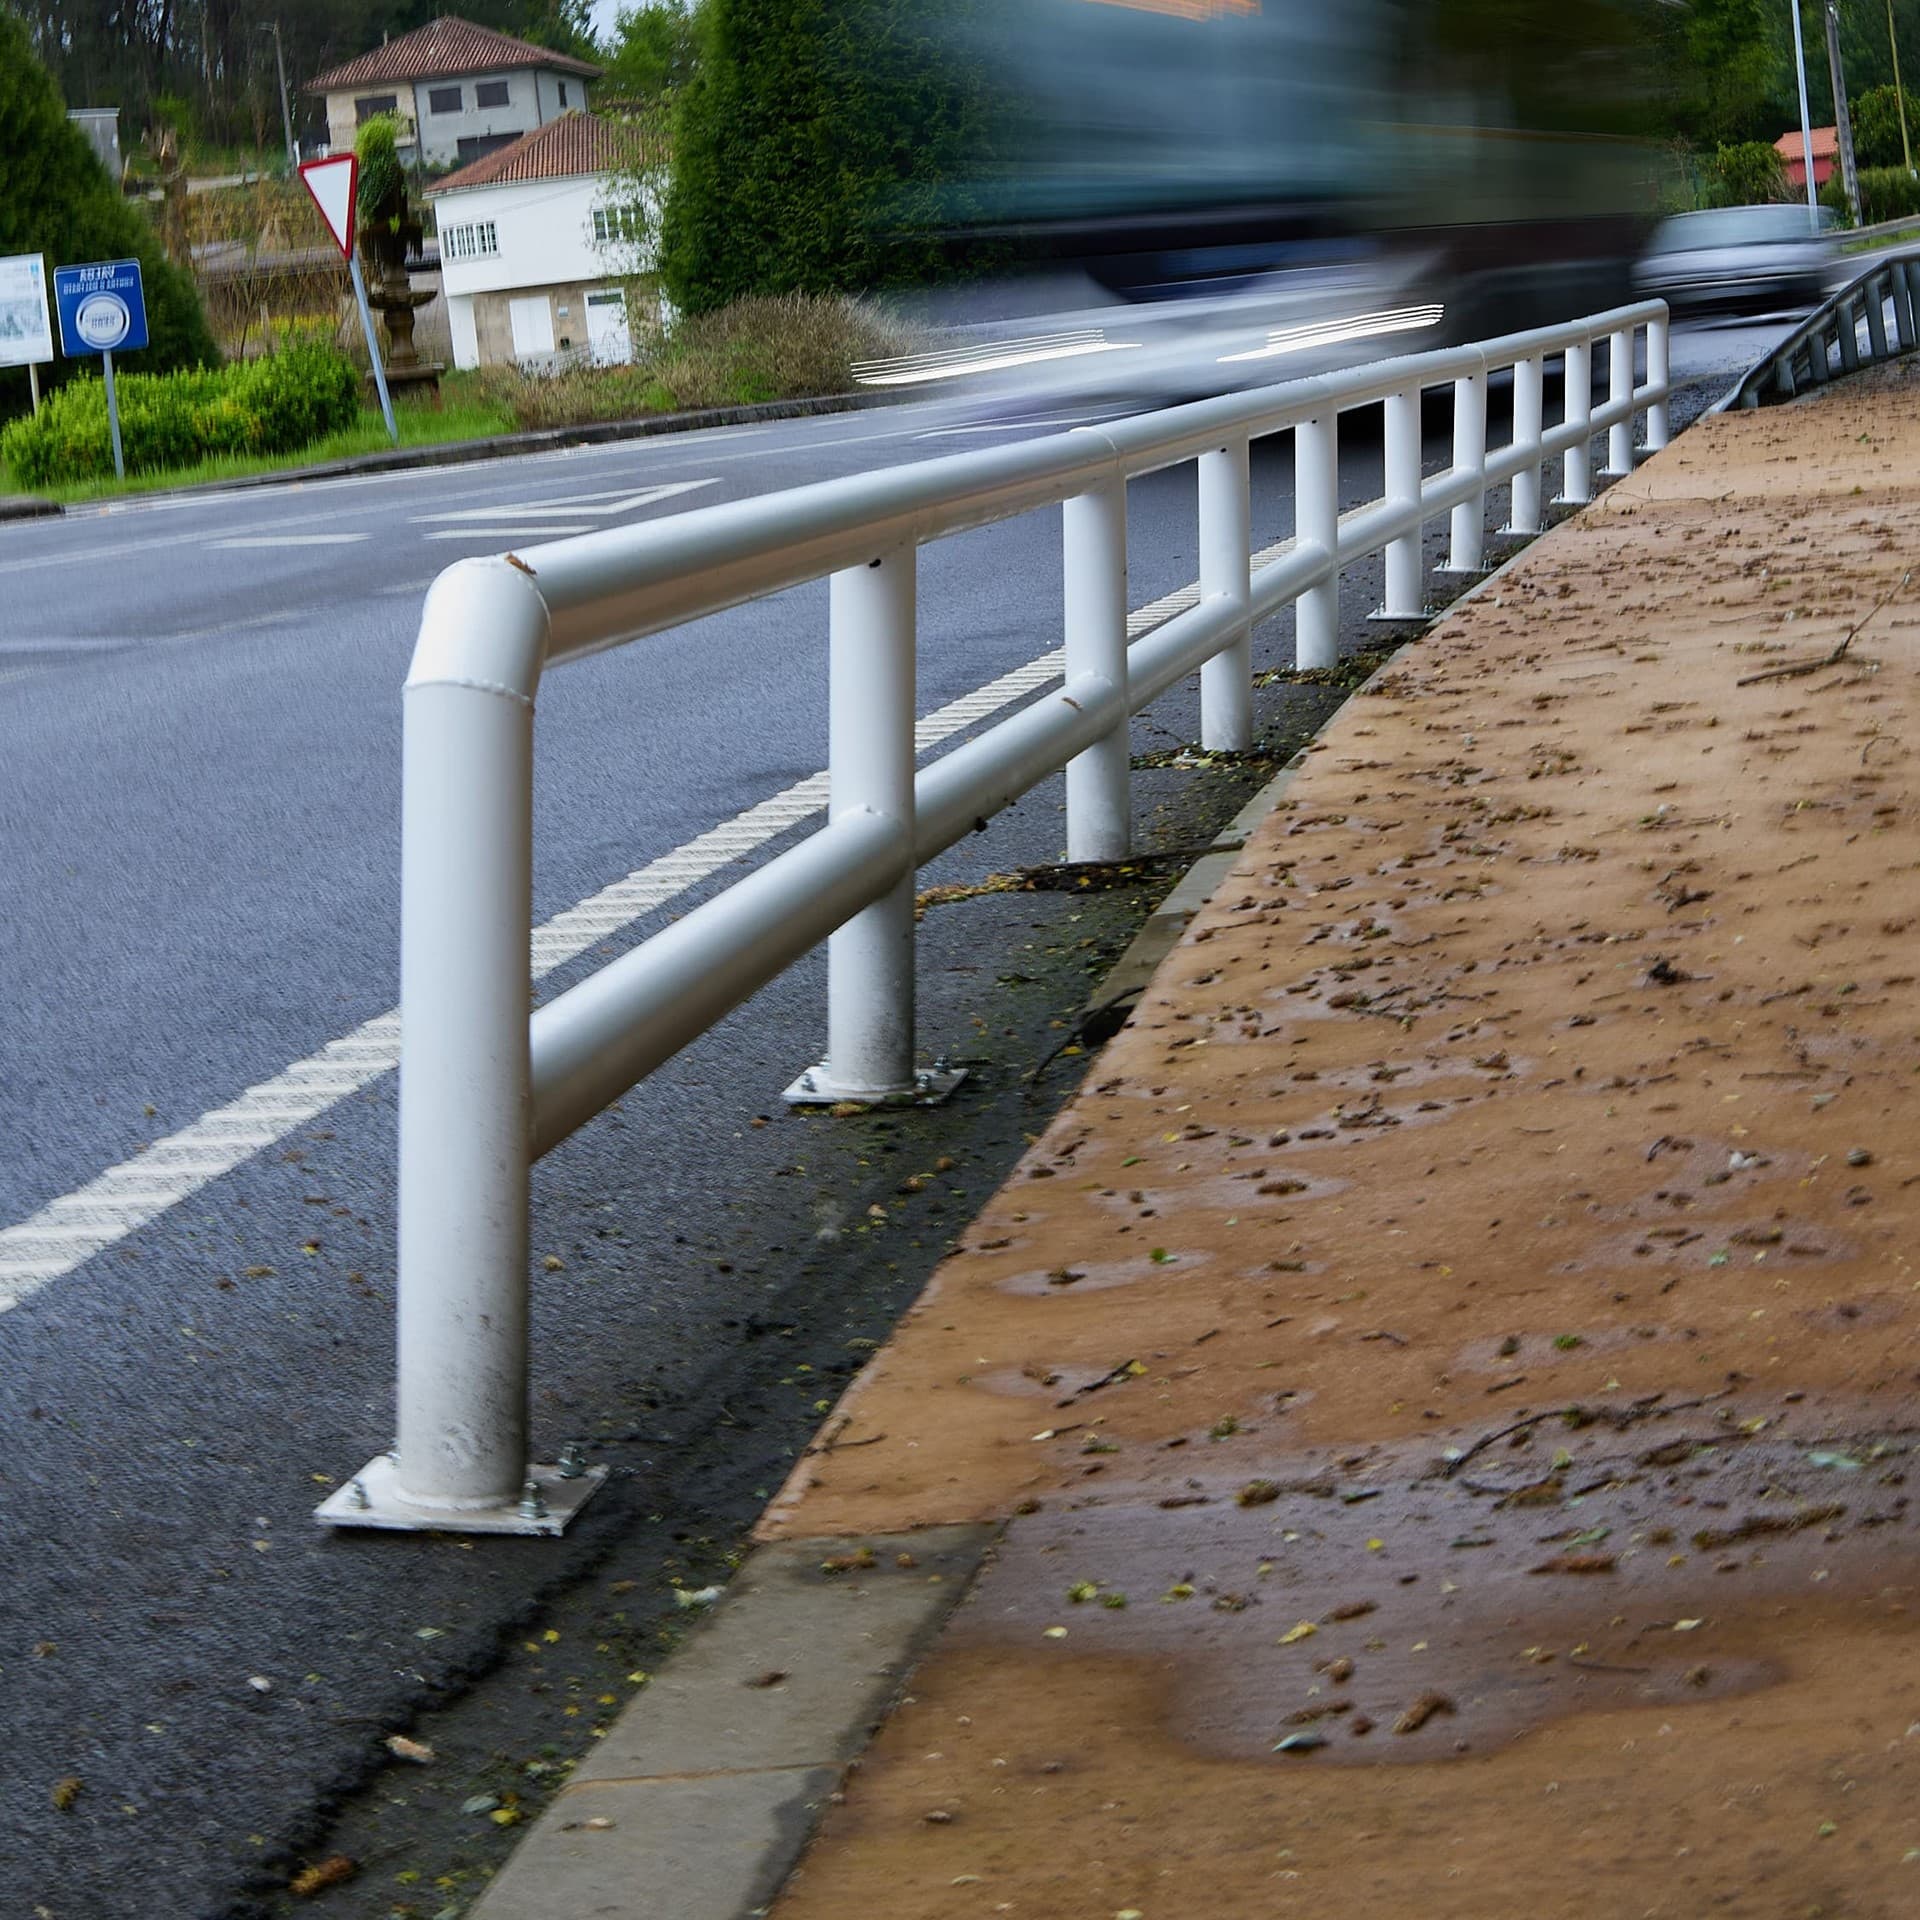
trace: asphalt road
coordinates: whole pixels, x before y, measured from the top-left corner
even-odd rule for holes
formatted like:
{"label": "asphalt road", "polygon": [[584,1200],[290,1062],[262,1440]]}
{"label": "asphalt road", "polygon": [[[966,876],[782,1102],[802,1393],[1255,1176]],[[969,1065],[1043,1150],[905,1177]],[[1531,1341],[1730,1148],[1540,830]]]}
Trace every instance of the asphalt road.
{"label": "asphalt road", "polygon": [[[929,914],[923,934],[922,1043],[973,1063],[974,1085],[946,1115],[840,1124],[788,1117],[778,1092],[820,1045],[822,967],[800,966],[536,1170],[536,1339],[536,1441],[583,1435],[616,1478],[564,1543],[329,1536],[311,1526],[312,1502],[387,1440],[391,1415],[392,1075],[383,1075],[0,1314],[0,1713],[0,1913],[169,1920],[271,1910],[297,1864],[340,1846],[367,1864],[334,1912],[457,1914],[517,1815],[653,1664],[676,1615],[672,1583],[712,1580],[826,1405],[1041,1119],[1070,1068],[1033,1095],[1022,1079],[1139,914],[1131,895],[997,894]],[[0,1227],[20,1222],[394,1006],[400,685],[425,584],[449,560],[1085,420],[1088,408],[988,424],[945,402],[414,473],[123,505],[0,529],[0,967],[11,1015],[0,1049]],[[553,674],[541,690],[535,911],[542,920],[825,765],[825,587],[789,594]],[[922,560],[921,711],[964,695],[1057,644],[1058,516],[1036,515],[944,544]],[[1338,694],[1278,685],[1261,697],[1266,759],[1244,769],[1142,768],[1146,847],[1191,845]],[[1132,602],[1183,587],[1196,573],[1192,478],[1176,472],[1132,488]],[[948,882],[1056,859],[1065,836],[1053,782],[926,876]],[[1717,392],[1782,329],[1739,325],[1677,334],[1675,377]],[[1137,754],[1192,739],[1197,702],[1185,688],[1136,725]],[[442,1769],[383,1771],[382,1736],[438,1720]],[[1256,531],[1287,525],[1290,462],[1257,462]],[[1377,485],[1379,446],[1356,433],[1342,465],[1351,498]],[[1356,577],[1345,596],[1351,645],[1376,582]],[[1290,658],[1286,620],[1262,628],[1262,666]],[[631,939],[711,890],[708,882],[636,924]]]}

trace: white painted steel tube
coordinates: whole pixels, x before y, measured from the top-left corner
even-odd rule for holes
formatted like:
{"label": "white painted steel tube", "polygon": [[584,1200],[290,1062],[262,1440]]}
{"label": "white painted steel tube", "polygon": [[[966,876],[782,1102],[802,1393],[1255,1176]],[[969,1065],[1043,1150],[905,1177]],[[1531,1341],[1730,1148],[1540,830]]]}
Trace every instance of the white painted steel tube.
{"label": "white painted steel tube", "polygon": [[1609,335],[1609,405],[1616,408],[1624,401],[1627,409],[1624,415],[1616,415],[1609,429],[1607,471],[1610,477],[1624,477],[1632,471],[1634,452],[1633,427],[1635,336],[1632,328],[1618,328]]}
{"label": "white painted steel tube", "polygon": [[[1128,707],[1120,688],[1104,678],[1089,675],[1076,678],[941,757],[920,772],[916,781],[915,858],[921,865],[965,837],[1125,720]],[[1185,669],[1189,675],[1200,664],[1197,658]]]}
{"label": "white painted steel tube", "polygon": [[1242,438],[1198,456],[1199,569],[1201,600],[1225,601],[1242,609],[1242,623],[1201,669],[1201,734],[1203,747],[1210,751],[1245,752],[1252,746],[1252,665],[1250,605],[1251,526],[1249,442]]}
{"label": "white painted steel tube", "polygon": [[1902,352],[1911,351],[1920,340],[1916,333],[1910,281],[1905,262],[1894,262],[1889,269],[1889,282],[1897,342]]}
{"label": "white painted steel tube", "polygon": [[874,813],[851,812],[831,823],[654,934],[534,1013],[531,1020],[532,1156],[544,1155],[865,907],[891,892],[913,866],[903,822]]}
{"label": "white painted steel tube", "polygon": [[[1389,396],[1384,403],[1384,490],[1387,501],[1419,504],[1421,484],[1421,390],[1416,388]],[[1388,617],[1419,617],[1423,611],[1423,529],[1417,522],[1413,530],[1388,544],[1384,558],[1384,596],[1381,612]]]}
{"label": "white painted steel tube", "polygon": [[[1456,471],[1484,476],[1487,453],[1487,378],[1485,366],[1479,366],[1454,381],[1453,464]],[[1481,485],[1469,498],[1454,507],[1451,518],[1449,569],[1456,572],[1478,572],[1482,563],[1484,514],[1484,477]]]}
{"label": "white painted steel tube", "polygon": [[1865,304],[1871,357],[1877,361],[1887,358],[1888,342],[1884,308],[1888,290],[1886,278],[1877,276],[1868,283],[1865,295]]}
{"label": "white painted steel tube", "polygon": [[[1166,690],[1192,674],[1230,636],[1240,623],[1239,610],[1227,601],[1203,601],[1134,642],[1129,654],[1129,700],[1137,712]],[[1282,606],[1292,595],[1291,590],[1277,599]]]}
{"label": "white painted steel tube", "polygon": [[[1295,426],[1295,541],[1297,550],[1316,549],[1332,561],[1338,554],[1338,413],[1331,411]],[[1295,664],[1297,669],[1331,667],[1337,659],[1339,616],[1339,587],[1337,571],[1324,581],[1303,591],[1295,605]]]}
{"label": "white painted steel tube", "polygon": [[1670,415],[1668,393],[1670,382],[1670,333],[1666,312],[1663,307],[1659,314],[1647,320],[1647,382],[1655,397],[1649,401],[1646,418],[1646,445],[1650,451],[1656,451],[1668,445],[1670,434]]}
{"label": "white painted steel tube", "polygon": [[468,560],[442,574],[429,591],[404,698],[398,1241],[398,1485],[408,1503],[453,1514],[517,1500],[527,1464],[528,1124],[533,702],[547,646],[547,612],[528,578],[500,560]]}
{"label": "white painted steel tube", "polygon": [[[830,750],[830,819],[868,812],[899,822],[913,844],[916,603],[914,547],[896,546],[863,566],[840,569],[831,581]],[[888,893],[833,933],[829,945],[827,1086],[859,1100],[910,1093],[914,1084],[914,875],[908,870]]]}
{"label": "white painted steel tube", "polygon": [[[1063,504],[1064,610],[1066,678],[1092,673],[1124,691],[1127,673],[1127,503],[1125,481],[1116,479]],[[1066,772],[1069,859],[1075,861],[1124,861],[1130,849],[1130,738],[1124,694],[1120,718],[1108,733],[1069,762]]]}
{"label": "white painted steel tube", "polygon": [[1562,500],[1569,504],[1584,504],[1591,499],[1589,448],[1591,412],[1591,364],[1589,343],[1584,340],[1569,343],[1565,349],[1563,390],[1564,426],[1577,432],[1564,453]]}
{"label": "white painted steel tube", "polygon": [[1544,362],[1540,355],[1520,359],[1514,367],[1512,447],[1531,457],[1513,472],[1508,531],[1514,534],[1535,534],[1542,530],[1542,491],[1539,447],[1543,417]]}

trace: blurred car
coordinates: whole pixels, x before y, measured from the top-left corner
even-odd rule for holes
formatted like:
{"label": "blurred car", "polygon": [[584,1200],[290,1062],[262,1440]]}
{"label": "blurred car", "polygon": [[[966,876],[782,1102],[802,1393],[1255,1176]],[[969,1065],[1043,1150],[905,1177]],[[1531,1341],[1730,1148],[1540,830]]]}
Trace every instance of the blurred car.
{"label": "blurred car", "polygon": [[1687,212],[1667,219],[1654,232],[1634,274],[1640,294],[1664,299],[1675,310],[1766,308],[1816,303],[1823,298],[1837,259],[1830,210],[1821,208],[1817,225],[1805,206],[1790,204],[1769,204]]}

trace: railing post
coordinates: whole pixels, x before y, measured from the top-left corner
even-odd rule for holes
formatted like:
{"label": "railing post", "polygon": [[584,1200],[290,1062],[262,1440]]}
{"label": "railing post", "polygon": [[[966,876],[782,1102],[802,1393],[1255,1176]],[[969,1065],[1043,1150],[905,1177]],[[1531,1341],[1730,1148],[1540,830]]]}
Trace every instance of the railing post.
{"label": "railing post", "polygon": [[1858,343],[1858,317],[1856,313],[1854,296],[1850,295],[1839,303],[1836,312],[1836,323],[1842,372],[1849,373],[1857,371],[1860,365]]}
{"label": "railing post", "polygon": [[[1388,396],[1384,403],[1384,490],[1387,501],[1418,507],[1422,482],[1421,435],[1422,390],[1417,386]],[[1416,523],[1406,534],[1388,544],[1384,555],[1384,597],[1380,616],[1389,619],[1417,619],[1423,616],[1423,523]]]}
{"label": "railing post", "polygon": [[1542,484],[1538,449],[1542,433],[1544,373],[1543,357],[1537,355],[1515,362],[1513,390],[1513,443],[1516,448],[1533,451],[1535,457],[1521,466],[1512,477],[1508,525],[1503,531],[1515,535],[1532,535],[1542,531]]}
{"label": "railing post", "polygon": [[1902,352],[1911,351],[1920,341],[1916,334],[1912,287],[1906,263],[1897,261],[1889,267],[1889,279],[1897,340]]}
{"label": "railing post", "polygon": [[1826,384],[1831,376],[1830,350],[1827,334],[1828,320],[1820,319],[1806,341],[1810,385]]}
{"label": "railing post", "polygon": [[430,589],[404,698],[398,1194],[398,1440],[393,1453],[379,1456],[322,1506],[317,1517],[334,1524],[528,1533],[556,1533],[602,1474],[528,1465],[529,930],[531,919],[533,703],[548,640],[547,610],[531,580],[501,560],[473,560],[448,571]]}
{"label": "railing post", "polygon": [[1871,359],[1878,361],[1886,359],[1888,351],[1888,337],[1885,322],[1884,304],[1887,297],[1889,276],[1877,275],[1869,282],[1865,296],[1865,302]]}
{"label": "railing post", "polygon": [[1294,531],[1296,547],[1317,546],[1326,553],[1331,571],[1327,581],[1302,591],[1295,603],[1295,665],[1298,670],[1331,667],[1337,662],[1339,623],[1338,535],[1338,413],[1333,411],[1296,424],[1294,431],[1295,473]]}
{"label": "railing post", "polygon": [[1607,474],[1611,478],[1623,477],[1632,472],[1634,448],[1632,396],[1634,389],[1635,336],[1632,326],[1613,330],[1609,340],[1609,372],[1608,399],[1610,408],[1624,401],[1627,407],[1626,416],[1613,422],[1609,429]]}
{"label": "railing post", "polygon": [[[900,821],[910,848],[913,830],[916,608],[916,550],[911,543],[832,575],[830,590],[830,820],[854,811],[878,813]],[[829,938],[828,1041],[822,1093],[830,1098],[869,1101],[911,1098],[915,1091],[914,866],[909,857],[907,869],[888,893],[835,931]]]}
{"label": "railing post", "polygon": [[1561,502],[1572,505],[1584,504],[1592,498],[1589,459],[1589,436],[1585,431],[1591,420],[1591,372],[1590,343],[1582,341],[1568,344],[1564,353],[1563,402],[1564,423],[1583,429],[1581,437],[1564,452]]}
{"label": "railing post", "polygon": [[1487,377],[1485,365],[1455,380],[1453,402],[1453,468],[1479,474],[1483,484],[1465,501],[1452,509],[1448,572],[1470,573],[1479,571],[1482,565],[1485,506],[1484,476],[1486,461]]}
{"label": "railing post", "polygon": [[[1249,609],[1251,597],[1250,453],[1248,440],[1240,439],[1221,449],[1202,454],[1198,461],[1199,567],[1201,600],[1228,598]],[[1210,751],[1245,752],[1252,746],[1252,684],[1251,623],[1239,626],[1234,637],[1204,663],[1201,672],[1202,746]]]}
{"label": "railing post", "polygon": [[1127,703],[1127,500],[1125,479],[1118,478],[1063,503],[1064,629],[1067,680],[1091,673],[1108,679],[1122,695],[1121,714],[1111,732],[1076,756],[1067,766],[1068,856],[1071,861],[1122,861],[1130,852],[1130,709]]}
{"label": "railing post", "polygon": [[1647,374],[1649,384],[1657,397],[1649,402],[1646,418],[1646,445],[1649,451],[1657,451],[1668,444],[1670,436],[1670,409],[1666,389],[1670,383],[1669,320],[1663,312],[1647,322]]}

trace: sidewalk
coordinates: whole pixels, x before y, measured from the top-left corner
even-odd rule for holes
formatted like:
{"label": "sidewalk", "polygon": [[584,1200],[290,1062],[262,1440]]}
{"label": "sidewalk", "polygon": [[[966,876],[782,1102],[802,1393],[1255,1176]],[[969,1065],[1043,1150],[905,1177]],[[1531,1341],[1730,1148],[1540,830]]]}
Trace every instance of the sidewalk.
{"label": "sidewalk", "polygon": [[[675,1920],[757,1910],[825,1811],[771,1911],[780,1920],[1021,1915],[1035,1920],[1784,1915],[1876,1920],[1920,1911],[1920,1561],[1905,1475],[1920,1408],[1920,845],[1914,827],[1920,626],[1920,386],[1911,361],[1784,408],[1708,419],[1436,627],[1344,709],[1067,1107],[843,1402],[763,1523],[764,1550],[708,1628],[593,1756],[477,1910],[484,1920],[616,1914]],[[908,1690],[851,1771],[879,1700]]]}

